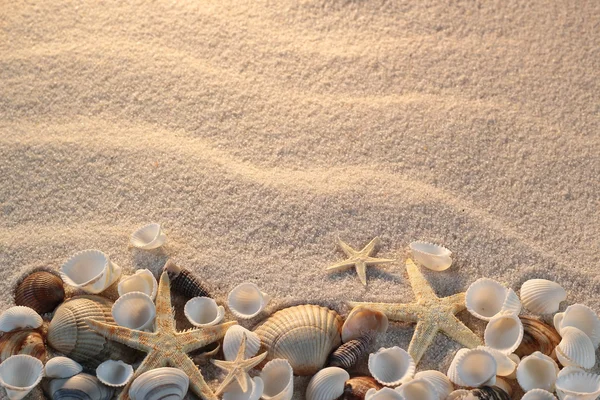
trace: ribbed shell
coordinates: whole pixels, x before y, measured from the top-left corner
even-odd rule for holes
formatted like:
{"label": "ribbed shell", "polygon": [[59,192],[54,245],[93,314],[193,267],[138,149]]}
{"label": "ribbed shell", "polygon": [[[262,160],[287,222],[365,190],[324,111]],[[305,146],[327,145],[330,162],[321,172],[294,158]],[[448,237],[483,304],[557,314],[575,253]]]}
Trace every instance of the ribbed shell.
{"label": "ribbed shell", "polygon": [[165,398],[174,399],[183,398],[187,392],[189,387],[189,379],[187,375],[179,369],[166,367],[152,369],[142,374],[137,377],[132,384],[129,390],[129,395],[132,400],[159,400]]}
{"label": "ribbed shell", "polygon": [[567,299],[567,293],[560,285],[555,282],[543,279],[532,279],[527,281],[522,285],[520,293],[522,302],[526,309],[535,314],[548,314],[557,312],[559,308],[559,303]]}
{"label": "ribbed shell", "polygon": [[351,340],[343,344],[334,351],[329,357],[328,366],[340,367],[345,369],[349,369],[356,365],[362,358],[368,355],[371,344],[373,340],[373,335],[368,334],[356,339]]}
{"label": "ribbed shell", "polygon": [[53,311],[64,299],[65,294],[62,279],[52,273],[43,271],[33,273],[28,276],[19,284],[15,290],[15,304],[29,307],[41,314]]}
{"label": "ribbed shell", "polygon": [[574,327],[566,327],[561,330],[562,335],[562,339],[556,349],[556,354],[561,364],[566,367],[569,366],[575,366],[589,369],[593,367],[595,363],[595,349],[591,340],[584,332]]}
{"label": "ribbed shell", "polygon": [[180,294],[187,298],[202,297],[210,297],[209,293],[203,286],[199,279],[190,271],[186,269],[182,269],[177,275],[169,271],[168,273],[171,283],[171,288]]}
{"label": "ribbed shell", "polygon": [[465,390],[463,389],[452,392],[447,398],[447,400],[465,400],[469,399],[496,400],[511,400],[510,396],[503,390],[497,387],[486,387],[488,386],[470,390]]}
{"label": "ribbed shell", "polygon": [[551,393],[542,389],[534,389],[524,394],[523,398],[522,396],[522,400],[556,400],[556,397]]}
{"label": "ribbed shell", "polygon": [[366,394],[368,390],[372,388],[378,390],[380,390],[383,386],[378,383],[374,378],[366,376],[360,376],[351,378],[345,382],[344,391],[343,395],[337,400],[364,400]]}
{"label": "ribbed shell", "polygon": [[306,392],[306,400],[335,400],[343,394],[345,383],[349,378],[349,374],[343,369],[335,367],[329,367],[321,370],[313,376],[313,378],[309,381]]}
{"label": "ribbed shell", "polygon": [[559,333],[551,326],[534,317],[522,316],[520,318],[524,328],[524,334],[521,343],[515,352],[520,358],[533,354],[536,351],[540,351],[541,353],[551,357],[556,361],[558,361],[554,350],[561,340]]}
{"label": "ribbed shell", "polygon": [[266,361],[278,358],[283,358],[289,361],[296,375],[312,375],[324,366],[331,351],[341,345],[341,336],[342,318],[334,311],[327,308],[314,305],[301,305],[284,309],[277,312],[270,317],[260,326],[255,331],[261,339],[261,351],[268,351]]}
{"label": "ribbed shell", "polygon": [[114,393],[114,388],[103,385],[96,377],[85,373],[81,373],[70,378],[62,379],[54,379],[44,384],[45,389],[51,400],[110,400]]}
{"label": "ribbed shell", "polygon": [[111,313],[112,302],[102,297],[90,295],[75,297],[58,307],[48,329],[47,339],[49,346],[89,368],[96,368],[99,364],[108,359],[121,359],[129,363],[133,362],[138,353],[120,343],[109,341],[89,328],[85,321],[87,317],[98,321],[116,325]]}
{"label": "ribbed shell", "polygon": [[37,330],[23,330],[6,333],[0,337],[0,362],[2,362],[12,355],[23,354],[32,356],[38,359],[44,363],[46,361],[47,355],[42,335]]}

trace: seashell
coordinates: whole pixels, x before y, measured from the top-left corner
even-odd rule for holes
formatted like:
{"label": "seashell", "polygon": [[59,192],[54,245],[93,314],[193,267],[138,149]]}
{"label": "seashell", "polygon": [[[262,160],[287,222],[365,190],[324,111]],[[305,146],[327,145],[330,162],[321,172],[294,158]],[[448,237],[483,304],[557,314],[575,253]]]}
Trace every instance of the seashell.
{"label": "seashell", "polygon": [[375,353],[369,354],[368,365],[369,371],[374,378],[380,383],[385,386],[396,386],[411,380],[415,372],[416,364],[408,352],[396,346],[389,348],[381,348]]}
{"label": "seashell", "polygon": [[426,380],[422,379],[414,379],[410,381],[401,385],[400,387],[396,388],[396,391],[402,395],[405,399],[416,400],[438,400],[438,394],[435,388],[431,383]]}
{"label": "seashell", "polygon": [[153,301],[156,297],[158,285],[157,281],[152,272],[147,269],[143,269],[135,272],[135,274],[122,278],[118,285],[118,293],[120,297],[127,293],[134,292],[141,292],[147,294]]}
{"label": "seashell", "polygon": [[328,366],[340,367],[346,369],[352,368],[359,361],[369,353],[369,350],[373,341],[373,333],[361,336],[360,338],[351,340],[343,344],[334,351],[330,356],[328,362]]}
{"label": "seashell", "polygon": [[557,331],[551,326],[534,317],[526,316],[521,316],[520,318],[524,328],[524,335],[521,343],[515,352],[521,358],[532,354],[537,351],[538,351],[557,360],[554,350],[561,340],[561,338]]}
{"label": "seashell", "polygon": [[262,344],[258,335],[239,325],[234,325],[227,329],[227,330],[223,340],[223,350],[226,361],[231,361],[235,360],[241,344],[242,339],[245,333],[247,339],[246,341],[245,358],[247,359],[256,355]]}
{"label": "seashell", "polygon": [[223,306],[218,306],[215,300],[208,297],[196,297],[189,300],[184,307],[184,313],[190,323],[195,326],[199,327],[215,325],[219,323],[223,319],[225,311]]}
{"label": "seashell", "polygon": [[561,330],[562,336],[562,340],[556,348],[556,355],[560,363],[564,366],[575,366],[589,369],[593,367],[595,363],[595,350],[591,339],[582,331],[574,327],[567,326]]}
{"label": "seashell", "polygon": [[487,400],[511,400],[510,395],[500,388],[496,387],[491,387],[488,386],[469,390],[462,389],[460,390],[456,390],[449,395],[446,400],[474,400],[478,399]]}
{"label": "seashell", "polygon": [[367,392],[365,396],[365,400],[406,400],[397,390],[385,387],[379,390],[371,389],[370,388]]}
{"label": "seashell", "polygon": [[73,360],[67,357],[54,357],[47,362],[45,366],[45,376],[49,378],[69,378],[78,374],[82,372],[83,368],[80,364]]}
{"label": "seashell", "polygon": [[600,394],[600,375],[580,371],[565,374],[561,376],[560,373],[556,383],[556,391],[560,399],[573,400],[595,400]]}
{"label": "seashell", "polygon": [[577,328],[584,332],[591,340],[596,350],[600,343],[600,319],[596,313],[590,308],[582,304],[575,304],[570,306],[562,313],[555,314],[554,319],[554,325],[557,331],[560,332],[562,328],[569,326]]}
{"label": "seashell", "polygon": [[294,390],[293,369],[287,360],[283,359],[275,359],[268,362],[263,368],[260,376],[264,384],[262,399],[266,400],[291,400]]}
{"label": "seashell", "polygon": [[130,292],[118,298],[112,307],[112,315],[116,323],[121,326],[136,330],[152,330],[156,314],[156,307],[150,296],[141,292]]}
{"label": "seashell", "polygon": [[343,394],[345,382],[349,379],[349,373],[342,369],[337,367],[328,367],[321,370],[314,375],[309,382],[306,392],[306,400],[335,400]]}
{"label": "seashell", "polygon": [[176,400],[181,399],[186,395],[189,385],[189,378],[184,372],[175,368],[163,367],[150,370],[138,376],[133,382],[129,390],[129,395],[132,400],[158,400],[163,399]]}
{"label": "seashell", "polygon": [[114,388],[103,385],[95,376],[84,373],[81,373],[72,377],[64,379],[54,379],[45,385],[45,390],[49,395],[50,399],[55,400],[110,400],[114,393]]}
{"label": "seashell", "polygon": [[347,317],[342,327],[342,342],[346,343],[351,340],[356,339],[371,331],[382,333],[386,333],[388,326],[388,317],[383,313],[364,306],[359,306],[352,309],[352,310]]}
{"label": "seashell", "polygon": [[439,245],[421,241],[415,241],[409,245],[415,260],[427,268],[436,271],[443,271],[449,268],[452,264],[451,251],[442,246]]}
{"label": "seashell", "polygon": [[18,306],[26,306],[41,314],[53,311],[64,299],[65,294],[62,279],[52,273],[43,271],[34,272],[25,278],[15,289],[15,304]]}
{"label": "seashell", "polygon": [[550,391],[554,391],[555,382],[559,371],[559,368],[556,362],[548,356],[538,351],[530,355],[523,358],[517,368],[517,380],[519,384],[524,391],[527,391],[535,389],[542,389]]}
{"label": "seashell", "polygon": [[17,330],[30,328],[34,329],[38,328],[42,325],[43,321],[40,315],[35,311],[29,307],[21,306],[13,306],[0,314],[0,332],[11,332]]}
{"label": "seashell", "polygon": [[501,389],[505,392],[510,396],[512,395],[512,388],[510,384],[504,379],[500,377],[497,377],[496,380],[495,384],[493,386]]}
{"label": "seashell", "polygon": [[241,283],[229,292],[227,303],[230,310],[237,318],[248,319],[255,317],[262,311],[270,299],[268,295],[260,291],[257,285],[250,283]]}
{"label": "seashell", "polygon": [[24,398],[41,380],[43,376],[43,363],[38,359],[28,355],[15,355],[6,359],[0,366],[0,385],[5,388],[9,400],[18,400]]}
{"label": "seashell", "polygon": [[460,386],[476,387],[494,384],[496,379],[497,365],[495,358],[492,354],[485,350],[480,348],[476,349],[462,349],[456,354],[448,372],[448,376],[452,382]]}
{"label": "seashell", "polygon": [[480,278],[469,286],[466,292],[465,299],[467,310],[474,316],[480,319],[488,321],[498,314],[507,312],[518,315],[521,309],[521,303],[517,295],[512,289],[508,289],[497,281],[486,278]]}
{"label": "seashell", "polygon": [[334,311],[327,308],[314,305],[301,305],[284,309],[275,313],[254,331],[262,342],[261,351],[268,351],[266,361],[278,358],[283,358],[289,361],[296,375],[312,375],[324,366],[331,351],[341,344],[340,332],[342,324],[342,318]]}
{"label": "seashell", "polygon": [[120,359],[131,364],[139,353],[120,343],[109,341],[89,328],[84,319],[89,318],[111,324],[116,324],[111,314],[112,302],[102,297],[96,296],[77,296],[65,302],[58,307],[48,327],[47,342],[53,348],[87,367],[95,369],[103,361],[109,359]]}
{"label": "seashell", "polygon": [[135,231],[131,236],[130,241],[133,246],[141,249],[148,250],[157,248],[161,246],[165,243],[166,239],[166,235],[162,230],[160,224],[156,223],[151,223],[144,226]]}
{"label": "seashell", "polygon": [[525,400],[557,400],[557,398],[551,393],[545,390],[541,389],[534,389],[528,392],[520,399]]}
{"label": "seashell", "polygon": [[85,250],[76,253],[62,265],[59,272],[63,281],[69,285],[82,290],[88,293],[97,294],[102,292],[116,281],[121,275],[121,267],[110,261],[105,254],[98,250]]}
{"label": "seashell", "polygon": [[111,387],[121,387],[126,385],[130,381],[133,376],[134,371],[132,366],[119,360],[107,360],[99,365],[96,370],[96,377],[104,384]]}
{"label": "seashell", "polygon": [[167,271],[171,285],[171,289],[177,292],[187,298],[202,297],[210,297],[208,292],[204,287],[198,278],[196,278],[192,272],[176,265],[172,260],[168,260],[163,268],[166,273]]}
{"label": "seashell", "polygon": [[439,400],[444,400],[453,390],[453,386],[447,376],[440,372],[435,370],[428,370],[426,371],[422,371],[415,374],[414,379],[423,379],[427,381],[433,385],[436,391]]}
{"label": "seashell", "polygon": [[351,378],[345,382],[344,391],[343,395],[338,400],[364,400],[367,392],[371,389],[378,390],[384,387],[378,383],[374,378],[365,376],[360,376]]}
{"label": "seashell", "polygon": [[524,335],[524,328],[519,316],[512,314],[506,313],[497,315],[490,320],[484,331],[484,339],[485,345],[501,352],[507,355],[512,353],[519,347]]}
{"label": "seashell", "polygon": [[542,279],[533,279],[525,282],[521,288],[521,300],[525,308],[536,314],[548,314],[557,312],[559,308],[559,304],[566,299],[567,293],[561,286],[554,282]]}
{"label": "seashell", "polygon": [[19,354],[29,355],[39,359],[40,361],[45,362],[47,355],[42,335],[38,331],[30,330],[19,330],[12,332],[6,333],[0,336],[0,362],[5,361],[8,357]]}
{"label": "seashell", "polygon": [[250,388],[245,392],[243,392],[238,382],[235,380],[228,386],[228,390],[223,393],[222,400],[258,400],[260,399],[264,389],[264,384],[261,378],[259,377],[250,378],[247,374],[246,376],[247,382],[247,388]]}
{"label": "seashell", "polygon": [[508,376],[514,372],[517,366],[517,362],[507,355],[495,349],[489,347],[483,346],[479,346],[476,348],[489,352],[493,356],[496,361],[497,367],[496,375],[499,376],[504,377]]}

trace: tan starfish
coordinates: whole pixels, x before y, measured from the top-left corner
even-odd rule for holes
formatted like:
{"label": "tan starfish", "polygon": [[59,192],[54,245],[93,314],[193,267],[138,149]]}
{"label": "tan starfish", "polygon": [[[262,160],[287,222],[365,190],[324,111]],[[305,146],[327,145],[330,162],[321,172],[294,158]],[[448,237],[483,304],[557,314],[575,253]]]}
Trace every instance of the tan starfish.
{"label": "tan starfish", "polygon": [[362,250],[358,251],[354,249],[340,239],[338,239],[338,243],[342,250],[349,258],[326,268],[326,270],[340,270],[354,267],[363,285],[367,286],[366,277],[366,267],[369,265],[375,265],[393,262],[396,260],[391,259],[375,258],[370,256],[374,251],[376,246],[379,242],[379,237],[376,237],[365,246]]}
{"label": "tan starfish", "polygon": [[248,371],[252,369],[266,358],[267,352],[261,354],[252,358],[245,360],[246,343],[247,339],[245,332],[244,334],[235,360],[231,361],[211,360],[212,363],[218,367],[228,372],[228,374],[215,393],[219,395],[236,379],[243,393],[245,393],[248,389]]}
{"label": "tan starfish", "polygon": [[406,304],[390,303],[377,303],[347,302],[350,307],[364,306],[385,313],[390,320],[404,322],[413,322],[417,323],[408,351],[417,364],[440,330],[448,336],[468,348],[473,348],[482,344],[481,339],[458,319],[455,314],[465,309],[465,293],[461,293],[448,297],[438,298],[432,288],[412,260],[408,259],[405,263],[413,291],[416,297],[416,302]]}
{"label": "tan starfish", "polygon": [[121,392],[119,400],[129,400],[129,388],[132,382],[141,374],[155,368],[169,366],[181,369],[189,378],[190,389],[196,393],[202,400],[217,400],[216,396],[206,383],[200,371],[186,353],[190,352],[203,347],[222,338],[230,326],[237,322],[230,322],[219,325],[178,332],[176,328],[175,321],[171,304],[170,283],[167,273],[165,271],[160,278],[158,291],[156,299],[156,327],[155,332],[145,332],[99,322],[92,319],[86,319],[86,323],[94,330],[108,339],[125,344],[135,349],[148,353],[136,371],[133,377]]}

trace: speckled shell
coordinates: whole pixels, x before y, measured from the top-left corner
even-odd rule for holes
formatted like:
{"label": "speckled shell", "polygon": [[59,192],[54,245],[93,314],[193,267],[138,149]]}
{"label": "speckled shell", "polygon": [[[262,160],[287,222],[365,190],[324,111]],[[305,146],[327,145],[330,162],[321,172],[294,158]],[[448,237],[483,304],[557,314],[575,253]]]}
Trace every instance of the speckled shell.
{"label": "speckled shell", "polygon": [[491,400],[511,400],[510,395],[503,390],[497,387],[486,387],[488,386],[470,390],[461,389],[453,391],[447,398],[446,400],[470,400],[474,399]]}
{"label": "speckled shell", "polygon": [[72,377],[64,379],[55,379],[44,383],[44,389],[49,396],[51,400],[110,400],[114,393],[114,388],[103,385],[96,377],[85,373],[81,373]]}
{"label": "speckled shell", "polygon": [[202,297],[211,297],[198,278],[189,270],[175,266],[173,262],[170,260],[165,264],[164,269],[168,274],[171,285],[171,289],[187,298]]}
{"label": "speckled shell", "polygon": [[377,382],[374,378],[366,376],[359,376],[351,378],[345,382],[344,391],[343,395],[337,400],[364,400],[366,394],[369,389],[381,390],[383,386]]}
{"label": "speckled shell", "polygon": [[24,279],[15,289],[15,304],[29,307],[41,314],[53,311],[64,299],[65,294],[62,279],[58,276],[46,271],[39,271],[31,274]]}
{"label": "speckled shell", "polygon": [[44,363],[46,361],[47,355],[42,335],[37,330],[20,330],[22,331],[17,331],[6,333],[0,337],[0,362],[5,361],[9,356],[20,354],[24,354],[32,356],[38,359]]}
{"label": "speckled shell", "polygon": [[90,295],[75,297],[58,307],[48,329],[47,340],[51,347],[87,367],[96,369],[99,364],[108,359],[119,359],[129,363],[134,362],[138,353],[120,343],[109,341],[89,328],[85,321],[86,317],[103,322],[116,325],[111,313],[112,302],[102,297]]}
{"label": "speckled shell", "polygon": [[539,350],[541,353],[551,357],[556,361],[558,361],[554,350],[561,340],[559,333],[551,326],[534,317],[522,316],[520,318],[524,328],[524,334],[521,343],[515,352],[520,358],[530,355]]}
{"label": "speckled shell", "polygon": [[274,314],[255,330],[261,340],[262,345],[259,353],[268,352],[266,361],[278,358],[288,359],[296,375],[312,375],[324,366],[331,351],[341,345],[341,336],[342,318],[334,311],[327,308],[314,305],[301,305],[280,310]]}
{"label": "speckled shell", "polygon": [[340,367],[346,369],[352,368],[360,360],[369,354],[370,348],[373,341],[373,334],[368,334],[355,339],[351,340],[343,344],[334,351],[330,356],[328,362],[328,366]]}

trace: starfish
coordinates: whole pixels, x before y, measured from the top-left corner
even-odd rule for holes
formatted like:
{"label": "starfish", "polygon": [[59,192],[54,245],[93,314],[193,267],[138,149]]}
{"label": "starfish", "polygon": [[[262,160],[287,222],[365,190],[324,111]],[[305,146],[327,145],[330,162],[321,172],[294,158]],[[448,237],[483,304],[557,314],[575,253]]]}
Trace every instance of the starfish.
{"label": "starfish", "polygon": [[412,260],[408,259],[405,263],[413,291],[416,297],[416,302],[406,304],[390,303],[377,303],[347,302],[350,307],[362,306],[382,312],[392,321],[407,322],[413,322],[417,323],[408,351],[417,364],[440,330],[448,336],[468,348],[472,348],[482,345],[481,339],[458,319],[455,314],[465,309],[465,292],[442,298],[438,297]]}
{"label": "starfish", "polygon": [[248,389],[248,371],[252,369],[266,358],[268,352],[265,352],[258,356],[245,360],[246,342],[247,338],[245,333],[244,333],[235,361],[210,360],[212,363],[218,367],[228,372],[228,374],[215,393],[219,396],[229,385],[235,378],[244,394]]}
{"label": "starfish", "polygon": [[365,246],[362,250],[358,251],[354,249],[340,239],[338,237],[338,243],[342,250],[349,258],[326,268],[326,270],[340,270],[354,267],[363,285],[367,286],[366,277],[366,267],[369,265],[375,265],[393,262],[396,260],[391,259],[375,258],[370,256],[374,251],[376,246],[379,242],[379,237],[376,237]]}
{"label": "starfish", "polygon": [[148,353],[136,371],[133,377],[125,387],[119,396],[119,400],[128,400],[130,384],[141,374],[155,368],[170,366],[181,369],[189,378],[189,386],[202,400],[217,400],[216,396],[206,383],[200,371],[191,359],[186,354],[221,339],[225,334],[228,328],[237,322],[230,322],[219,325],[178,332],[175,325],[175,321],[171,304],[170,283],[168,275],[165,271],[161,276],[156,301],[156,327],[155,332],[146,332],[100,322],[87,318],[86,322],[90,328],[106,338],[126,345],[135,349]]}

